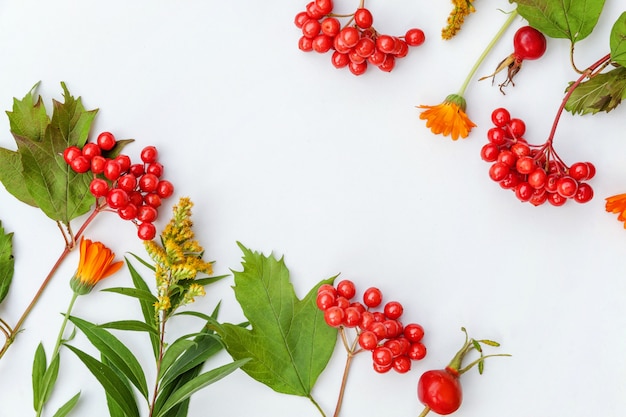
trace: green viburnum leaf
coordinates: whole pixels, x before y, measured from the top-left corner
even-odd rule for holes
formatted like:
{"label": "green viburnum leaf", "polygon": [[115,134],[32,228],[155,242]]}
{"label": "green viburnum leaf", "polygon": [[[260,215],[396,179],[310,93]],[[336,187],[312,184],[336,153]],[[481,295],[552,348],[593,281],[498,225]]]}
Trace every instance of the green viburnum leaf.
{"label": "green viburnum leaf", "polygon": [[569,39],[573,44],[587,37],[594,29],[604,6],[605,0],[508,0],[512,3],[517,3],[517,9],[520,15],[526,19],[532,27],[536,28],[547,36],[554,38],[562,38]]}
{"label": "green viburnum leaf", "polygon": [[573,92],[566,104],[566,110],[574,114],[594,114],[602,111],[609,112],[619,105],[624,97],[626,97],[626,67],[617,67],[608,72],[599,74],[588,80],[580,84]]}
{"label": "green viburnum leaf", "polygon": [[72,145],[82,147],[86,142],[97,110],[86,110],[80,98],[74,98],[69,92],[65,84],[61,83],[64,93],[64,103],[54,100],[52,116],[49,120],[40,97],[35,100],[34,93],[36,86],[21,100],[15,99],[12,111],[7,112],[12,133],[17,145],[17,152],[0,147],[0,180],[8,191],[22,202],[39,208],[51,219],[67,224],[73,219],[89,211],[95,200],[89,192],[89,176],[75,173],[67,166],[62,156],[63,150]]}
{"label": "green viburnum leaf", "polygon": [[610,38],[610,49],[612,61],[622,66],[626,66],[626,12],[623,12],[614,24],[611,31]]}
{"label": "green viburnum leaf", "polygon": [[12,239],[13,233],[4,234],[5,232],[0,221],[0,304],[8,293],[14,273],[14,261]]}
{"label": "green viburnum leaf", "polygon": [[311,391],[318,377],[326,366],[333,352],[337,338],[337,330],[327,325],[323,318],[323,314],[317,307],[315,302],[317,289],[322,283],[332,283],[335,278],[324,280],[314,288],[301,300],[297,298],[289,277],[289,272],[282,258],[278,261],[272,256],[268,257],[250,250],[239,244],[244,254],[241,272],[234,272],[235,296],[252,328],[248,329],[228,323],[217,326],[216,330],[221,336],[230,355],[235,359],[252,358],[242,368],[248,375],[278,392],[307,397],[312,400]]}

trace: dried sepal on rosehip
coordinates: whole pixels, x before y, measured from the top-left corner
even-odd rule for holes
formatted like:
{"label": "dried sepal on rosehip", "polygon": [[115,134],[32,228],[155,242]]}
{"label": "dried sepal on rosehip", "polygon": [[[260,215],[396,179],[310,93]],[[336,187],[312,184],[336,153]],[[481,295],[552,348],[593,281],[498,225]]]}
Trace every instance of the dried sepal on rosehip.
{"label": "dried sepal on rosehip", "polygon": [[513,40],[514,52],[501,61],[494,72],[490,75],[482,77],[478,80],[484,80],[490,77],[494,83],[496,74],[506,69],[507,73],[507,77],[503,83],[499,84],[500,91],[504,94],[504,88],[510,84],[514,86],[513,79],[520,70],[524,60],[536,60],[543,56],[547,47],[547,42],[545,36],[539,31],[530,26],[523,26],[516,31]]}
{"label": "dried sepal on rosehip", "polygon": [[[461,405],[463,398],[463,393],[460,381],[460,376],[475,366],[477,366],[479,373],[482,374],[484,369],[484,360],[489,357],[500,356],[511,356],[508,354],[496,354],[484,355],[482,345],[497,347],[501,346],[497,342],[485,339],[480,340],[469,338],[466,329],[461,329],[465,334],[465,341],[462,347],[445,368],[441,369],[430,370],[422,374],[418,382],[417,393],[419,400],[425,407],[418,417],[423,417],[431,411],[441,415],[447,415],[456,411]],[[463,360],[471,351],[475,351],[479,353],[479,357],[463,367]]]}

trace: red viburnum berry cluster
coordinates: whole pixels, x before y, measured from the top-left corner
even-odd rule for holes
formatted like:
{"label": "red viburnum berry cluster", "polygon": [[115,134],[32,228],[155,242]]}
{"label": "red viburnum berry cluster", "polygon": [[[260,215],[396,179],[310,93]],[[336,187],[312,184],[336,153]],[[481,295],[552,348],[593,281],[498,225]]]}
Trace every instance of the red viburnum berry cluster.
{"label": "red viburnum berry cluster", "polygon": [[173,185],[170,181],[162,179],[163,165],[158,162],[158,150],[153,146],[146,146],[141,152],[140,157],[142,162],[133,164],[129,156],[120,154],[112,158],[105,156],[107,152],[112,150],[117,142],[113,134],[109,132],[103,132],[98,135],[96,143],[89,142],[81,149],[76,146],[70,146],[64,150],[63,156],[67,164],[77,173],[85,173],[90,172],[94,175],[89,188],[91,193],[104,205],[117,212],[122,219],[131,221],[136,224],[138,237],[143,240],[152,240],[156,235],[156,229],[153,223],[158,218],[158,209],[164,199],[170,197],[174,191]]}
{"label": "red viburnum berry cluster", "polygon": [[[371,351],[374,370],[380,373],[384,373],[392,369],[400,373],[405,373],[409,371],[413,360],[422,360],[426,354],[426,348],[422,341],[424,331],[421,325],[414,323],[403,325],[400,320],[404,310],[402,304],[396,301],[389,301],[383,304],[382,292],[377,287],[371,287],[365,290],[362,297],[362,302],[354,300],[356,293],[355,284],[349,280],[342,280],[335,286],[328,284],[321,285],[318,291],[316,302],[319,309],[323,311],[326,323],[332,327],[356,329],[360,351]],[[372,310],[382,305],[382,312]]]}
{"label": "red viburnum berry cluster", "polygon": [[[306,52],[313,51],[320,53],[333,51],[331,61],[336,68],[348,68],[353,75],[361,75],[366,72],[368,65],[374,66],[385,72],[391,72],[395,66],[396,59],[405,57],[408,53],[410,46],[419,46],[426,40],[423,30],[416,28],[412,28],[407,31],[404,36],[393,36],[377,32],[373,25],[373,16],[369,9],[362,7],[358,8],[353,14],[341,15],[332,13],[334,5],[332,0],[315,0],[308,3],[304,11],[297,13],[294,20],[296,27],[302,30],[302,35],[299,40],[299,49]],[[340,22],[340,18],[349,19],[345,26]]]}
{"label": "red viburnum berry cluster", "polygon": [[591,200],[593,196],[593,188],[586,182],[595,176],[595,166],[590,162],[577,162],[568,167],[555,152],[550,139],[542,145],[530,145],[523,137],[526,130],[525,123],[520,119],[511,117],[509,112],[503,108],[498,108],[493,111],[491,116],[494,127],[487,132],[488,142],[481,148],[481,156],[484,161],[492,163],[489,172],[490,178],[500,184],[502,188],[513,190],[520,201],[530,203],[537,206],[547,202],[555,206],[561,206],[571,199],[580,203],[585,203]]}

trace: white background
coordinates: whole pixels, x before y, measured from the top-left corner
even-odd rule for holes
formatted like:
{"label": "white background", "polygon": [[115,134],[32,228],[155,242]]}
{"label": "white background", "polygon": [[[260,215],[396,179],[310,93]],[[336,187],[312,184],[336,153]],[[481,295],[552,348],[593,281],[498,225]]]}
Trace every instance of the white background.
{"label": "white background", "polygon": [[[414,25],[426,31],[427,43],[413,50],[388,74],[373,68],[359,78],[331,66],[330,56],[299,52],[293,17],[305,7],[305,1],[151,1],[5,0],[0,3],[0,109],[10,110],[13,97],[22,98],[36,82],[49,110],[53,99],[62,100],[61,80],[90,109],[99,108],[93,134],[109,129],[119,137],[137,139],[125,150],[135,160],[144,145],[157,145],[167,177],[177,186],[176,196],[191,196],[197,234],[218,274],[241,269],[237,240],[253,250],[285,257],[297,294],[302,297],[317,281],[339,273],[362,289],[374,285],[405,305],[405,320],[423,324],[429,355],[408,374],[375,374],[366,354],[355,359],[342,416],[418,415],[422,408],[415,395],[417,380],[424,370],[444,367],[463,342],[462,325],[473,337],[496,339],[503,346],[489,352],[510,353],[512,358],[490,358],[481,377],[475,370],[463,376],[464,403],[456,415],[465,417],[620,416],[626,406],[625,357],[626,232],[615,216],[604,211],[604,197],[626,191],[624,108],[593,116],[563,115],[554,144],[565,162],[592,161],[599,171],[592,182],[596,195],[590,203],[532,207],[488,179],[488,166],[479,156],[494,107],[504,106],[527,123],[527,140],[541,144],[546,138],[568,82],[577,78],[568,61],[568,41],[549,39],[547,54],[539,61],[527,62],[504,97],[489,81],[472,82],[466,93],[469,115],[478,126],[465,141],[431,135],[414,106],[439,103],[447,94],[456,92],[473,62],[504,21],[509,1],[480,0],[458,38],[444,42],[438,36],[452,5],[446,1],[368,1],[378,31],[399,35]],[[75,268],[78,254],[74,252],[59,272],[0,365],[0,417],[33,415],[30,376],[33,353],[41,340],[49,353],[71,294],[67,283]],[[2,189],[0,193],[0,219],[7,232],[14,232],[16,267],[14,283],[0,310],[0,316],[13,325],[64,247],[56,225],[35,209],[24,206]],[[189,416],[319,416],[307,399],[277,394],[239,371],[193,396]],[[102,389],[74,355],[64,349],[60,377],[46,414],[50,415],[79,389],[83,396],[73,415],[107,416]],[[134,301],[115,295],[95,292],[78,300],[73,314],[97,322],[140,317]],[[144,254],[132,225],[111,214],[98,217],[85,236],[108,244],[120,257],[128,251]],[[608,1],[594,34],[577,45],[576,63],[583,68],[608,52],[608,32],[621,11],[617,1]],[[345,356],[340,345],[313,392],[328,415],[332,415]],[[222,299],[222,321],[238,322],[244,318],[234,299],[229,278],[216,285],[193,307],[208,312]],[[518,18],[475,76],[488,75],[512,50],[511,37],[524,20]],[[147,339],[126,334],[121,335],[146,363],[146,373],[153,378]],[[0,118],[0,145],[14,149],[7,118]],[[131,285],[125,269],[101,286]],[[357,0],[336,0],[340,12],[356,8]],[[181,321],[171,334],[192,330],[199,323]],[[230,360],[224,352],[210,364],[215,367]],[[80,334],[74,344],[93,352]],[[161,215],[162,223],[170,217],[166,206]]]}

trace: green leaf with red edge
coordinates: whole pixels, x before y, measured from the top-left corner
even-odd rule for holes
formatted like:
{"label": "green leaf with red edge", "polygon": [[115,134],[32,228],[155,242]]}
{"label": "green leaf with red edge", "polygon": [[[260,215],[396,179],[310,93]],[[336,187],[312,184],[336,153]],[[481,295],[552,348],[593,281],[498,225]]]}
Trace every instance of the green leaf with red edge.
{"label": "green leaf with red edge", "polygon": [[602,111],[609,112],[618,106],[626,95],[626,67],[617,67],[608,72],[599,74],[577,86],[568,100],[565,109],[573,114],[594,114]]}
{"label": "green leaf with red edge", "polygon": [[0,221],[0,304],[8,293],[14,273],[14,265],[15,263],[13,253],[13,242],[12,244],[13,233],[5,233],[2,223]]}
{"label": "green leaf with red edge", "polygon": [[537,29],[549,37],[569,39],[573,44],[587,37],[594,29],[604,6],[605,0],[508,0],[512,3],[516,3],[519,14],[527,20],[531,26]]}
{"label": "green leaf with red edge", "polygon": [[289,272],[282,258],[278,260],[273,256],[266,256],[250,250],[239,244],[244,254],[242,265],[244,270],[238,272],[234,271],[235,296],[252,328],[248,329],[237,325],[225,323],[217,326],[216,330],[222,338],[229,353],[235,360],[251,358],[242,368],[248,375],[278,392],[312,398],[311,391],[317,379],[326,366],[333,352],[337,338],[337,330],[327,325],[324,320],[323,313],[317,308],[316,301],[317,288],[324,283],[332,283],[335,278],[326,279],[314,287],[302,300],[298,299],[290,281]]}
{"label": "green leaf with red edge", "polygon": [[622,66],[626,66],[626,12],[623,12],[613,25],[610,36],[610,52],[612,61]]}

